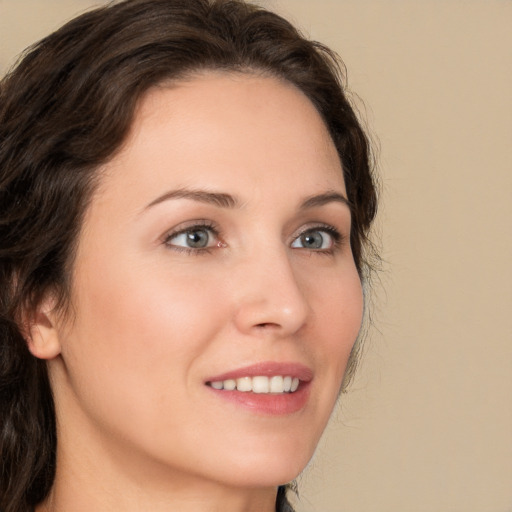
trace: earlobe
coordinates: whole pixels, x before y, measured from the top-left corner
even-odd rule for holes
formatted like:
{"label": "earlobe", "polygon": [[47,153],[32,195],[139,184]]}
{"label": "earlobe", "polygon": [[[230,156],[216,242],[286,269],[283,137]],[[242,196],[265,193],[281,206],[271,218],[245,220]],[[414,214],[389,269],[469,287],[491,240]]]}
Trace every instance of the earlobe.
{"label": "earlobe", "polygon": [[56,320],[56,314],[51,304],[47,301],[44,301],[31,316],[27,323],[26,334],[26,338],[29,350],[35,357],[48,360],[57,357],[60,353],[61,349]]}

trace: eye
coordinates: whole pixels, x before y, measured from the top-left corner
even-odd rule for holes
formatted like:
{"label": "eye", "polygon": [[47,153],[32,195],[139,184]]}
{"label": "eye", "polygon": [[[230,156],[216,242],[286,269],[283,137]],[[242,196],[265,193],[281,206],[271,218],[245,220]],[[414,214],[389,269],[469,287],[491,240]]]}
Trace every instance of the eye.
{"label": "eye", "polygon": [[176,249],[193,250],[198,250],[207,249],[219,244],[216,232],[212,226],[196,225],[168,235],[165,240],[166,245]]}
{"label": "eye", "polygon": [[292,242],[291,247],[294,248],[299,248],[312,250],[327,251],[331,250],[339,239],[340,237],[339,233],[332,228],[312,228],[303,232]]}

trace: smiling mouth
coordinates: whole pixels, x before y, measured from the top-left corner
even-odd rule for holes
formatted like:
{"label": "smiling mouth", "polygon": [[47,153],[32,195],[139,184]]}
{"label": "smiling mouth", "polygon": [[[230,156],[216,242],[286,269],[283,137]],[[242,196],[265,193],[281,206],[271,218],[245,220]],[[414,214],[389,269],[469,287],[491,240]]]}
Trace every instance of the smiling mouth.
{"label": "smiling mouth", "polygon": [[294,393],[299,388],[300,382],[299,378],[290,376],[275,375],[273,376],[247,376],[235,379],[230,379],[207,382],[207,385],[217,390],[221,390],[246,392],[250,392],[260,394],[275,394]]}

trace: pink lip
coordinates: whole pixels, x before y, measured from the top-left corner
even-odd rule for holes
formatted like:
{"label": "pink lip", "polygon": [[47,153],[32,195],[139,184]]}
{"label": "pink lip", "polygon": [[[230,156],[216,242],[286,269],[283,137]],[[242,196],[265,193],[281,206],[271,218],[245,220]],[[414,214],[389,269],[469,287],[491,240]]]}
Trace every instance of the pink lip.
{"label": "pink lip", "polygon": [[313,370],[301,364],[295,363],[264,362],[255,364],[218,375],[205,380],[205,384],[212,382],[244,377],[265,376],[271,376],[278,375],[296,377],[301,381],[297,390],[293,393],[271,394],[224,390],[217,390],[209,386],[209,390],[220,399],[241,407],[253,413],[269,416],[281,416],[297,412],[304,408],[310,396],[310,385],[313,378]]}
{"label": "pink lip", "polygon": [[222,381],[230,379],[236,379],[244,377],[265,376],[271,376],[278,375],[296,377],[303,382],[308,382],[312,380],[313,376],[313,371],[306,366],[298,363],[261,362],[221,374],[209,378],[204,382],[209,382]]}

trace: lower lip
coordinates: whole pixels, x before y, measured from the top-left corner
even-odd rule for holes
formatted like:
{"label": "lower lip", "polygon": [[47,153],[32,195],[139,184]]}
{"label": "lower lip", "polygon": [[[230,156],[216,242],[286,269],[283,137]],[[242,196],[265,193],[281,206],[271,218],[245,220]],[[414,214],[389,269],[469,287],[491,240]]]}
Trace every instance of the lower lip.
{"label": "lower lip", "polygon": [[297,390],[292,393],[283,393],[279,394],[244,392],[239,391],[217,390],[211,387],[208,388],[220,398],[226,400],[251,411],[257,413],[264,415],[285,415],[295,413],[304,408],[309,397],[309,382],[302,382]]}

